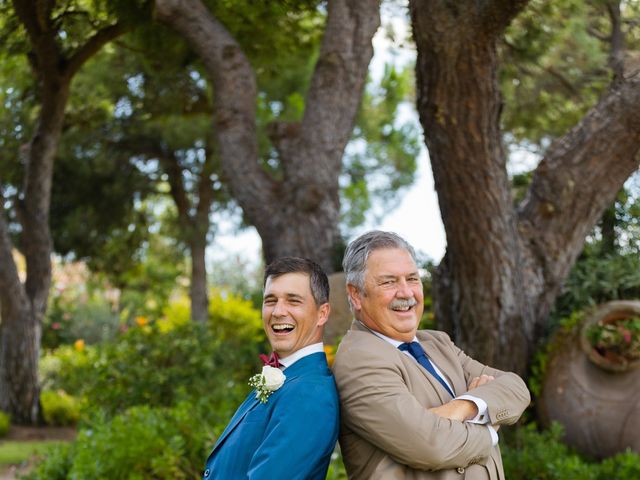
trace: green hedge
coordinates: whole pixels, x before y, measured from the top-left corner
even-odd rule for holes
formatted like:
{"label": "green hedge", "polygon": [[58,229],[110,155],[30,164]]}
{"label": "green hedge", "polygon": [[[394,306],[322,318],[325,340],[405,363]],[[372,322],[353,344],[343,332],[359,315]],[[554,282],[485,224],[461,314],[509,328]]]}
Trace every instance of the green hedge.
{"label": "green hedge", "polygon": [[29,474],[29,478],[35,480],[55,480],[97,478],[131,480],[153,479],[162,480],[199,478],[209,449],[212,444],[210,418],[201,414],[196,406],[184,403],[172,408],[153,408],[146,406],[133,407],[110,419],[105,417],[95,419],[84,427],[73,444],[58,446],[49,452],[45,461]]}
{"label": "green hedge", "polygon": [[506,478],[512,480],[623,480],[640,478],[640,455],[630,452],[626,452],[607,459],[601,462],[590,461],[579,455],[562,442],[563,428],[555,422],[549,430],[539,431],[534,423],[514,429],[506,440],[501,442],[502,454]]}

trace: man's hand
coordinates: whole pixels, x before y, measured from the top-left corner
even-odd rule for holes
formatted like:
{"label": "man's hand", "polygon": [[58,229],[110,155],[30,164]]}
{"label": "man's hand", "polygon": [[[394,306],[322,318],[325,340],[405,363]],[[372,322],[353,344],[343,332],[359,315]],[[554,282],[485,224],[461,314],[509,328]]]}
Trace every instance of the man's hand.
{"label": "man's hand", "polygon": [[478,409],[474,402],[467,400],[454,399],[440,406],[431,408],[428,410],[442,417],[463,422],[463,421],[474,418],[478,414]]}
{"label": "man's hand", "polygon": [[[470,382],[468,387],[468,391],[492,381],[496,378],[490,375],[482,375],[479,377],[474,377]],[[496,432],[500,429],[500,425],[492,425]]]}
{"label": "man's hand", "polygon": [[[455,399],[440,406],[431,408],[428,410],[442,417],[463,422],[463,421],[473,419],[478,413],[478,409],[475,403],[471,401],[462,399]],[[489,375],[482,375],[479,377],[474,377],[470,382],[468,386],[468,391],[490,382],[496,378]]]}
{"label": "man's hand", "polygon": [[490,375],[482,375],[479,377],[474,377],[470,382],[468,386],[468,391],[490,382],[494,380],[496,378]]}

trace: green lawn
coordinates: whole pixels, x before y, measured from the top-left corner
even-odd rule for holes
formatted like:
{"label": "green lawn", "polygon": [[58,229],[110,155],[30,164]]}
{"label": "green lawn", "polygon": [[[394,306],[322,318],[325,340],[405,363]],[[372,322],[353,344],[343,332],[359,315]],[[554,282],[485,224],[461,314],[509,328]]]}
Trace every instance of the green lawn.
{"label": "green lawn", "polygon": [[23,441],[19,442],[15,441],[0,441],[0,467],[18,464],[37,454],[41,453],[49,447],[62,442],[49,440],[50,441],[31,441],[27,442]]}

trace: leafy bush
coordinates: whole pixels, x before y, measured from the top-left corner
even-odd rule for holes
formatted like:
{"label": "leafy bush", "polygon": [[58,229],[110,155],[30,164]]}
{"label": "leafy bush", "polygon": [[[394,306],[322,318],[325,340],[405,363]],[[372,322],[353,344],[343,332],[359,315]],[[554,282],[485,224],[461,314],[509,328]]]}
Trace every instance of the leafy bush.
{"label": "leafy bush", "polygon": [[265,347],[259,312],[248,302],[232,295],[212,297],[211,320],[205,324],[191,323],[182,303],[175,303],[173,308],[166,309],[164,318],[156,322],[141,321],[112,341],[80,349],[64,346],[42,358],[43,383],[50,389],[62,389],[82,399],[82,405],[86,407],[78,438],[68,449],[54,449],[31,478],[51,480],[73,478],[174,479],[198,477],[216,436],[220,434],[249,389],[248,378],[258,370],[257,356]]}
{"label": "leafy bush", "polygon": [[0,411],[0,438],[4,436],[8,433],[10,426],[10,416],[2,411]]}
{"label": "leafy bush", "polygon": [[40,358],[39,367],[40,386],[44,390],[62,389],[76,395],[82,390],[86,378],[86,372],[91,370],[96,363],[98,354],[96,347],[86,347],[81,350],[77,349],[70,345],[63,345],[52,351],[47,352]]}
{"label": "leafy bush", "polygon": [[248,391],[247,380],[256,367],[256,359],[260,349],[259,344],[234,341],[222,342],[204,325],[189,323],[163,333],[155,325],[132,328],[117,340],[97,347],[91,363],[76,362],[78,366],[74,371],[61,368],[58,372],[56,386],[78,396],[83,396],[88,404],[115,413],[135,405],[170,406],[187,399],[208,398],[212,401],[222,401],[226,398],[237,398]]}
{"label": "leafy bush", "polygon": [[71,468],[73,459],[73,444],[65,443],[57,443],[46,451],[45,461],[39,463],[34,472],[30,472],[28,477],[19,477],[23,480],[67,480],[69,472]]}
{"label": "leafy bush", "polygon": [[572,450],[562,442],[563,427],[555,422],[549,430],[539,432],[534,423],[518,428],[506,442],[501,442],[502,455],[506,479],[515,480],[608,480],[640,478],[640,455],[629,452],[612,457],[599,463],[586,460]]}
{"label": "leafy bush", "polygon": [[78,400],[68,394],[63,390],[46,390],[41,393],[40,399],[42,406],[42,413],[45,421],[48,425],[65,426],[75,425],[78,421],[80,416],[80,408]]}
{"label": "leafy bush", "polygon": [[41,363],[43,385],[50,389],[62,389],[77,397],[83,397],[88,405],[103,409],[110,415],[135,405],[172,406],[183,400],[208,399],[212,404],[240,399],[249,389],[246,381],[257,368],[257,354],[265,348],[259,312],[247,301],[231,295],[225,297],[213,295],[210,321],[205,325],[193,323],[182,308],[167,309],[162,320],[148,324],[141,321],[112,341],[79,350],[66,346],[44,357]]}
{"label": "leafy bush", "polygon": [[207,424],[211,419],[201,415],[202,410],[191,404],[181,404],[171,409],[142,406],[129,409],[111,419],[103,416],[96,419],[84,428],[70,447],[53,451],[37,468],[30,478],[51,480],[73,478],[111,478],[136,480],[150,478],[161,480],[196,478],[200,476],[203,465],[213,440],[207,437]]}
{"label": "leafy bush", "polygon": [[640,298],[640,256],[635,254],[615,255],[602,257],[586,256],[577,262],[571,272],[565,284],[563,293],[556,303],[554,318],[568,317],[573,311],[582,310],[592,306],[612,300]]}
{"label": "leafy bush", "polygon": [[214,335],[222,340],[229,340],[241,338],[245,341],[254,342],[260,342],[264,340],[264,335],[260,311],[255,308],[251,302],[225,290],[213,290],[210,295],[209,314],[209,322]]}

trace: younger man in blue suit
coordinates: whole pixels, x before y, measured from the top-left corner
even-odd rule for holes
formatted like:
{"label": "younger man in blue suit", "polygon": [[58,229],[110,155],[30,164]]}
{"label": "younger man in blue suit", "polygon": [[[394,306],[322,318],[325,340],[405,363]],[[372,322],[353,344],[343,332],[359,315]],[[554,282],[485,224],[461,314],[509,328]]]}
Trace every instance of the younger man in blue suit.
{"label": "younger man in blue suit", "polygon": [[328,278],[318,265],[307,259],[286,257],[275,261],[266,268],[262,314],[264,329],[274,352],[270,358],[272,367],[264,367],[263,372],[252,379],[256,387],[238,409],[215,445],[207,461],[204,476],[204,480],[275,479],[301,479],[324,480],[339,431],[339,401],[333,377],[328,367],[322,343],[323,327],[330,315]]}

